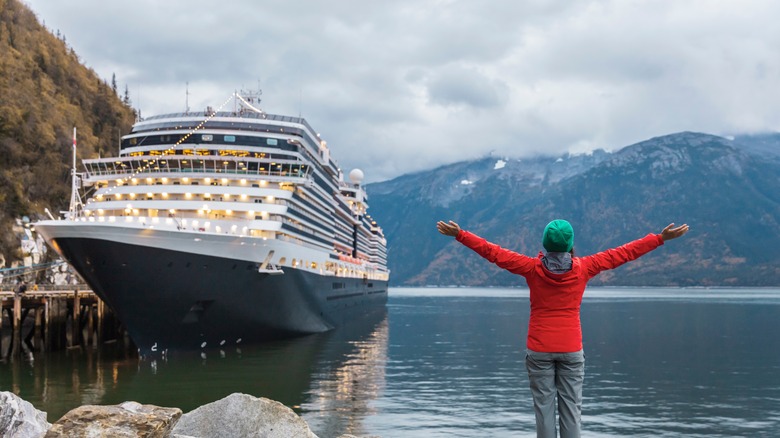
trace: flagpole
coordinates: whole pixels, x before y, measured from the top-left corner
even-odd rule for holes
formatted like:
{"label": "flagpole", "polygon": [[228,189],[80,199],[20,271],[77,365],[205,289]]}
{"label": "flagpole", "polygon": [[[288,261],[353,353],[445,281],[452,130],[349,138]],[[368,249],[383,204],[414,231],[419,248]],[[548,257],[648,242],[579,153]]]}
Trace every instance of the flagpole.
{"label": "flagpole", "polygon": [[77,145],[76,128],[74,125],[73,131],[72,164],[72,189],[70,205],[69,211],[71,219],[75,219],[77,206],[78,202],[77,179],[76,169],[77,151]]}

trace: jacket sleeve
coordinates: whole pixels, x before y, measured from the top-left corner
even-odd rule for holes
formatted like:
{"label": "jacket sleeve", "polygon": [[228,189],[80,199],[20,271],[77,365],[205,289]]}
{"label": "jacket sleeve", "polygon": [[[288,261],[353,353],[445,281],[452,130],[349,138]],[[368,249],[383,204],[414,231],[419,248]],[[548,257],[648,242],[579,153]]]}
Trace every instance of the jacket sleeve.
{"label": "jacket sleeve", "polygon": [[461,230],[456,238],[461,243],[475,252],[490,262],[510,272],[525,276],[534,270],[535,263],[535,259],[512,251],[501,247],[465,230]]}
{"label": "jacket sleeve", "polygon": [[659,234],[650,234],[640,239],[630,242],[619,247],[607,250],[588,256],[582,258],[582,263],[586,267],[588,278],[591,278],[603,271],[616,268],[630,261],[632,261],[663,245],[663,240]]}

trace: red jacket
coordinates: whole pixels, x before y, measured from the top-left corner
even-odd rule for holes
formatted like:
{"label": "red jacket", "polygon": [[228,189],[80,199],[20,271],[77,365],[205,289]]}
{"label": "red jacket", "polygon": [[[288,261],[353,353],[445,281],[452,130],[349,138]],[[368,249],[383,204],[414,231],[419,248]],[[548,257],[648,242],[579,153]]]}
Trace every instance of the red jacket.
{"label": "red jacket", "polygon": [[543,265],[541,251],[538,257],[534,258],[508,250],[466,231],[461,230],[457,237],[458,241],[470,248],[489,261],[506,270],[525,277],[530,291],[530,316],[527,343],[527,349],[539,352],[555,352],[559,353],[580,351],[583,347],[580,319],[580,305],[587,282],[602,271],[615,268],[625,263],[636,259],[663,244],[663,240],[660,235],[651,234],[622,246],[585,257],[572,257],[572,270],[559,274],[552,273]]}

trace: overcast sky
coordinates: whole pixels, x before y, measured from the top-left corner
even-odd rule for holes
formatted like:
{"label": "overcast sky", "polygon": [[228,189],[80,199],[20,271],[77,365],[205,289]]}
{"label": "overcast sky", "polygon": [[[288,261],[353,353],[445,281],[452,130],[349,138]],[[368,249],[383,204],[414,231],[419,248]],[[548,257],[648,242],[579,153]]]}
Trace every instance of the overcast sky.
{"label": "overcast sky", "polygon": [[185,110],[187,82],[191,110],[220,106],[235,89],[263,89],[262,109],[272,114],[303,115],[328,143],[334,156],[344,170],[361,167],[369,183],[458,161],[486,156],[521,157],[543,153],[585,152],[597,148],[612,150],[659,135],[687,130],[721,134],[779,130],[780,121],[780,2],[769,0],[613,0],[513,0],[501,1],[395,0],[391,1],[293,0],[131,0],[25,0],[51,31],[59,30],[87,66],[109,81],[114,73],[121,92],[128,85],[132,102],[145,116]]}

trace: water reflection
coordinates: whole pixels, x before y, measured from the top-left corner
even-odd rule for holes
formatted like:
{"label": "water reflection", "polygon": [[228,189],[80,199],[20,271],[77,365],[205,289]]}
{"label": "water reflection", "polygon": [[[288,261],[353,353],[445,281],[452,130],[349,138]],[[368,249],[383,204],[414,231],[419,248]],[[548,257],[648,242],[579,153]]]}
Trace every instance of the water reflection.
{"label": "water reflection", "polygon": [[368,434],[363,421],[377,412],[372,403],[380,397],[385,386],[385,369],[387,358],[389,327],[386,317],[374,329],[369,335],[361,339],[350,340],[342,339],[335,332],[332,343],[352,346],[348,353],[338,357],[318,361],[319,366],[314,375],[312,388],[308,393],[307,401],[302,407],[303,415],[314,432],[324,437],[337,436],[346,433],[356,435]]}
{"label": "water reflection", "polygon": [[[306,414],[312,414],[312,421],[327,431],[323,436],[361,430],[363,418],[372,412],[369,406],[384,386],[383,365],[387,355],[388,324],[386,312],[381,312],[327,333],[237,349],[221,349],[190,353],[172,353],[167,358],[139,360],[136,356],[109,345],[98,350],[73,350],[47,354],[32,362],[17,360],[0,365],[0,390],[10,390],[47,413],[49,422],[55,421],[72,408],[87,404],[111,405],[131,400],[146,404],[181,408],[186,412],[235,392],[273,399]],[[314,409],[338,414],[338,419],[323,420]]]}

